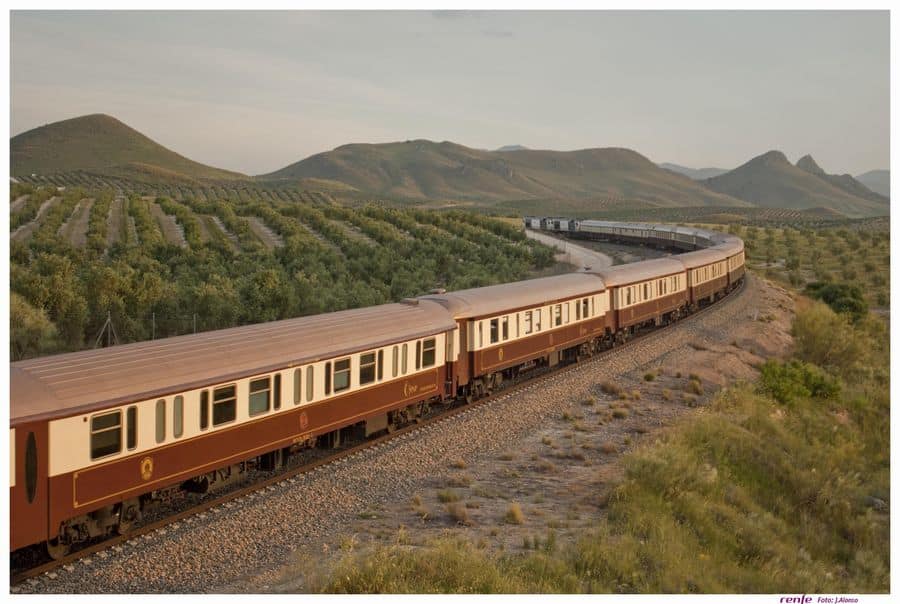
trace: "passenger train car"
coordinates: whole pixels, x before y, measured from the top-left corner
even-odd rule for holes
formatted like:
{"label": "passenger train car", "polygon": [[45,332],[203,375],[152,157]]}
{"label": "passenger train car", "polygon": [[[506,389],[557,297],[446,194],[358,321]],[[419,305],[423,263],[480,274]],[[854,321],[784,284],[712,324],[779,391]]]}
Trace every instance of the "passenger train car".
{"label": "passenger train car", "polygon": [[531,217],[525,226],[664,247],[689,253],[615,267],[460,291],[434,293],[390,304],[16,362],[10,368],[10,550],[44,542],[51,556],[62,557],[73,544],[113,532],[126,532],[148,506],[179,494],[219,488],[251,468],[272,469],[298,450],[314,446],[337,446],[346,435],[367,436],[398,427],[422,415],[432,405],[459,398],[469,401],[485,395],[524,370],[578,360],[626,340],[637,328],[670,322],[738,285],[743,276],[743,244],[738,237],[679,227]]}

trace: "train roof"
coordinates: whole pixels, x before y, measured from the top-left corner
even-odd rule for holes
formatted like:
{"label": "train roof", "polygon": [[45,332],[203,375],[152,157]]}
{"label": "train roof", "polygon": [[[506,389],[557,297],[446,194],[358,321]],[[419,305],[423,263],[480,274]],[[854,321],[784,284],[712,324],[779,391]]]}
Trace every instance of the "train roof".
{"label": "train roof", "polygon": [[456,324],[444,308],[434,302],[413,300],[409,303],[399,303],[342,311],[86,351],[55,355],[12,363],[10,373],[10,426],[30,421],[83,413],[110,406],[162,396],[328,358],[379,347],[454,329]]}
{"label": "train roof", "polygon": [[712,248],[705,248],[694,251],[680,254],[674,257],[676,259],[684,265],[686,269],[691,269],[726,260],[728,256],[723,250]]}
{"label": "train roof", "polygon": [[477,317],[498,314],[520,308],[542,304],[548,304],[561,300],[593,294],[605,290],[605,282],[594,273],[581,272],[497,285],[424,296],[419,299],[431,300],[440,304],[449,310],[456,319]]}
{"label": "train roof", "polygon": [[606,269],[591,272],[602,277],[607,287],[611,287],[639,282],[683,272],[685,271],[684,265],[678,261],[677,256],[672,258],[660,258],[642,261],[634,263],[613,266]]}

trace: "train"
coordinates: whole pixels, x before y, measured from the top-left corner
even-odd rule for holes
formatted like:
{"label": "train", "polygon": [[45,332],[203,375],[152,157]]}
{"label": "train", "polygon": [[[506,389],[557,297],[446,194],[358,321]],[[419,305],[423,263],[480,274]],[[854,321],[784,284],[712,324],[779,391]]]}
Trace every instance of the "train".
{"label": "train", "polygon": [[113,533],[126,533],[150,507],[190,492],[204,493],[225,487],[252,469],[275,470],[292,455],[312,447],[337,447],[345,440],[386,433],[419,418],[433,406],[459,400],[470,402],[488,395],[524,372],[579,360],[622,343],[640,329],[667,324],[726,294],[744,279],[744,243],[736,236],[682,227],[556,218],[524,217],[525,228],[663,247],[678,254],[630,264],[451,292],[440,290],[394,303],[19,361],[10,365],[10,550],[42,545],[53,559],[63,557],[77,544]]}

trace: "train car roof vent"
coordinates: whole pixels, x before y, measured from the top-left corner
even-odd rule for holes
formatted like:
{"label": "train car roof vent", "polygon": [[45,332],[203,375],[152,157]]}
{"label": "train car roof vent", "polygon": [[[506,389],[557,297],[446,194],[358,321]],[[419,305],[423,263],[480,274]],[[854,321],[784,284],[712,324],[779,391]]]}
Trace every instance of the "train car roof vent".
{"label": "train car roof vent", "polygon": [[429,293],[433,295],[441,295],[446,293],[446,289],[444,288],[433,288],[435,289],[431,289]]}

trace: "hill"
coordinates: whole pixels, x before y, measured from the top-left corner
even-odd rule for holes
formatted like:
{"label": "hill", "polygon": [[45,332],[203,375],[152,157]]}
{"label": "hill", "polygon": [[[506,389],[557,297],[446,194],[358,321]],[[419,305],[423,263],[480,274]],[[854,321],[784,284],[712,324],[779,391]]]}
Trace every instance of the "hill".
{"label": "hill", "polygon": [[889,198],[890,196],[890,170],[874,170],[855,176],[857,180],[873,191]]}
{"label": "hill", "polygon": [[705,168],[695,169],[671,163],[662,163],[657,164],[662,168],[687,176],[694,180],[702,180],[714,177],[729,172],[725,169],[715,168]]}
{"label": "hill", "polygon": [[838,175],[827,174],[815,161],[812,156],[807,154],[800,159],[796,164],[798,168],[820,177],[836,187],[850,194],[887,204],[889,200],[884,196],[873,191],[857,180],[848,174]]}
{"label": "hill", "polygon": [[19,134],[10,140],[11,175],[48,174],[81,171],[146,180],[159,180],[190,181],[198,179],[226,180],[247,178],[241,174],[219,169],[195,162],[164,147],[113,117],[102,114],[94,114],[53,123]]}
{"label": "hill", "polygon": [[832,209],[850,217],[883,215],[888,213],[888,204],[852,194],[817,175],[791,164],[781,151],[769,151],[726,173],[703,181],[710,189],[739,198],[759,206],[795,209],[803,209],[819,207]]}
{"label": "hill", "polygon": [[565,152],[522,149],[511,151],[483,151],[448,142],[412,141],[381,144],[349,144],[310,157],[257,179],[286,180],[315,177],[344,182],[360,190],[382,195],[418,199],[470,199],[498,201],[545,199],[600,198],[645,202],[658,206],[695,206],[700,205],[743,206],[748,204],[728,195],[715,192],[686,177],[660,168],[645,157],[631,150],[618,148],[589,149]]}

